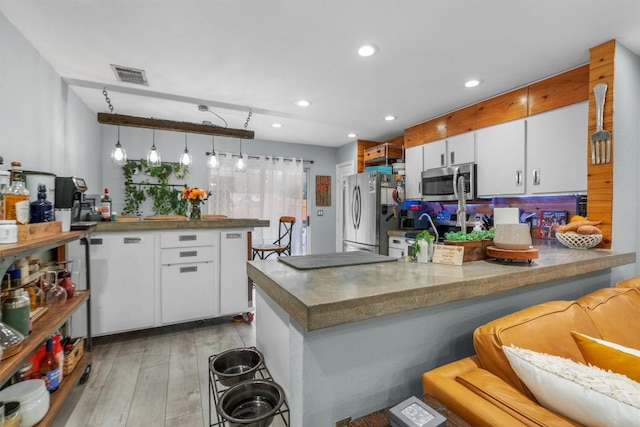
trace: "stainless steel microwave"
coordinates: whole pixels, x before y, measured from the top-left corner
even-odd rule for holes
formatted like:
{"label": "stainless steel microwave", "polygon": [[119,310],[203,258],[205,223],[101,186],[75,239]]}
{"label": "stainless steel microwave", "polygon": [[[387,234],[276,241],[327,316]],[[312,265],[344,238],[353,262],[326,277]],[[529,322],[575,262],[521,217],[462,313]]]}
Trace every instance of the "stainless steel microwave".
{"label": "stainless steel microwave", "polygon": [[421,173],[421,188],[423,200],[428,201],[455,201],[459,199],[458,190],[458,182],[460,177],[464,177],[465,189],[465,200],[472,200],[476,198],[477,184],[477,167],[475,163],[469,163],[448,167],[429,169]]}

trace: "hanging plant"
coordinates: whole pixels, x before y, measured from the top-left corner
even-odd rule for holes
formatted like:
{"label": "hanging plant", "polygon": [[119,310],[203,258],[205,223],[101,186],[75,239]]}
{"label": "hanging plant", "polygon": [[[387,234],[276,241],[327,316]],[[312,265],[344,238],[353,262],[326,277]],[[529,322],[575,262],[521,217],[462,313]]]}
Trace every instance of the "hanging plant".
{"label": "hanging plant", "polygon": [[[184,215],[186,206],[181,199],[181,193],[180,188],[185,184],[175,185],[169,184],[169,180],[172,174],[181,180],[187,176],[189,171],[188,167],[171,163],[163,163],[157,166],[150,166],[144,159],[138,161],[130,160],[122,167],[125,184],[125,203],[122,214],[140,215],[140,207],[148,196],[153,201],[152,210],[155,215],[168,215],[173,214]],[[142,174],[158,182],[151,182],[147,177],[136,184],[133,180],[133,175]]]}

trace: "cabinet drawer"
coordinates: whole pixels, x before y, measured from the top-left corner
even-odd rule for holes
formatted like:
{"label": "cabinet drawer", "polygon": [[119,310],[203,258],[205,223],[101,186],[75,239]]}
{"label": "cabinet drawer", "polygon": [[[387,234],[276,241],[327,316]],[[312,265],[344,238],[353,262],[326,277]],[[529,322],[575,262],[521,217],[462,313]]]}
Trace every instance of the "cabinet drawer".
{"label": "cabinet drawer", "polygon": [[214,246],[200,246],[198,247],[168,248],[161,250],[161,264],[165,265],[213,261],[215,256]]}
{"label": "cabinet drawer", "polygon": [[191,263],[171,266],[162,266],[161,271],[161,315],[163,324],[173,323],[205,318],[214,317],[218,312],[216,296],[215,263]]}
{"label": "cabinet drawer", "polygon": [[160,236],[160,248],[175,248],[197,246],[203,246],[214,245],[215,241],[215,232],[208,231],[188,230],[177,232],[163,232]]}

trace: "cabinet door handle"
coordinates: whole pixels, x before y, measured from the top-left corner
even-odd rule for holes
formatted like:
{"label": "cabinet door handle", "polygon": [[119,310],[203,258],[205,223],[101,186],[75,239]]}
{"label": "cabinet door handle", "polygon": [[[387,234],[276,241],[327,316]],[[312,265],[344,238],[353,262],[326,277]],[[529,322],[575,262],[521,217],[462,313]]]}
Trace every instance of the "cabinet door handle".
{"label": "cabinet door handle", "polygon": [[197,239],[197,235],[180,235],[179,237],[179,241],[196,241]]}
{"label": "cabinet door handle", "polygon": [[395,244],[400,244],[401,242],[401,241],[396,239],[392,239],[392,242]]}
{"label": "cabinet door handle", "polygon": [[522,185],[522,172],[521,170],[517,170],[516,173],[516,185],[518,186]]}
{"label": "cabinet door handle", "polygon": [[142,243],[143,239],[140,237],[124,237],[123,240],[124,244],[129,244]]}
{"label": "cabinet door handle", "polygon": [[451,152],[450,155],[451,165],[454,165],[455,163],[455,152]]}
{"label": "cabinet door handle", "polygon": [[443,154],[445,153],[441,154],[441,166],[444,167],[445,165],[445,154]]}
{"label": "cabinet door handle", "polygon": [[540,185],[540,170],[538,169],[534,169],[533,172],[533,184],[536,185]]}
{"label": "cabinet door handle", "polygon": [[227,239],[240,239],[242,237],[241,233],[225,233]]}
{"label": "cabinet door handle", "polygon": [[180,267],[180,273],[186,273],[197,272],[197,266],[191,266],[187,267]]}
{"label": "cabinet door handle", "polygon": [[179,257],[197,257],[198,253],[197,251],[182,251],[179,253]]}
{"label": "cabinet door handle", "polygon": [[[91,245],[102,245],[103,243],[103,239],[101,238],[92,238],[90,239],[89,240]],[[86,244],[85,240],[80,240],[80,244],[82,245],[86,245]]]}

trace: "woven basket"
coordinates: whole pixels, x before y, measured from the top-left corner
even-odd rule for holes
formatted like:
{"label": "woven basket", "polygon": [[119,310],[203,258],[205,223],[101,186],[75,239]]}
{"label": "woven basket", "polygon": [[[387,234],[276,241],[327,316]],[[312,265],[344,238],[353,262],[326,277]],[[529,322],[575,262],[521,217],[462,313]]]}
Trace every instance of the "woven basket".
{"label": "woven basket", "polygon": [[589,235],[583,234],[579,234],[575,232],[567,232],[563,233],[556,233],[557,240],[565,246],[570,248],[579,249],[586,249],[593,248],[601,242],[602,238],[602,234],[595,234]]}
{"label": "woven basket", "polygon": [[64,377],[68,375],[73,371],[77,364],[84,354],[84,339],[80,338],[76,338],[72,348],[69,352],[65,352],[64,358],[63,373]]}

